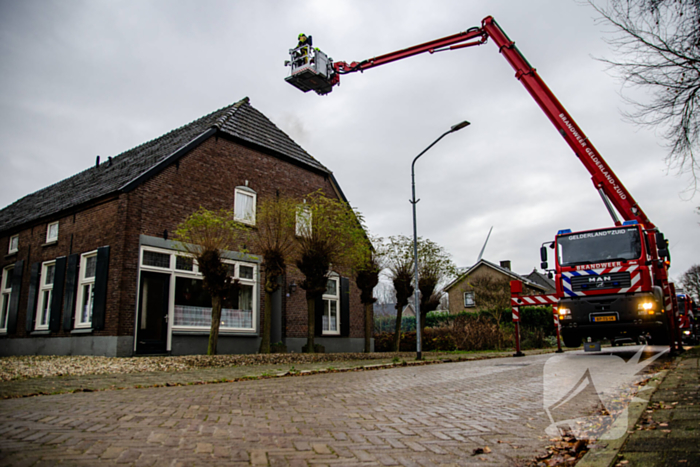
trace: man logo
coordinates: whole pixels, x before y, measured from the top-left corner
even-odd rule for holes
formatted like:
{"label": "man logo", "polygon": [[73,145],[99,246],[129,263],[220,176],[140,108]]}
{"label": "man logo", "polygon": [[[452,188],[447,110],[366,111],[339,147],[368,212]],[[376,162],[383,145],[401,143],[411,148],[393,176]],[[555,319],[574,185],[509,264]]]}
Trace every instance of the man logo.
{"label": "man logo", "polygon": [[611,276],[595,276],[588,278],[589,282],[600,283],[604,282],[609,281],[611,280]]}
{"label": "man logo", "polygon": [[[578,353],[554,356],[548,359],[545,365],[543,379],[544,384],[543,405],[551,423],[545,431],[550,436],[560,436],[567,432],[579,439],[620,439],[628,429],[627,411],[630,402],[639,398],[632,398],[631,390],[637,380],[644,379],[638,373],[665,353],[667,349],[652,355],[640,362],[643,351],[654,353],[652,348],[644,346],[627,362],[617,355],[585,354]],[[592,406],[599,406],[602,410],[590,416]]]}

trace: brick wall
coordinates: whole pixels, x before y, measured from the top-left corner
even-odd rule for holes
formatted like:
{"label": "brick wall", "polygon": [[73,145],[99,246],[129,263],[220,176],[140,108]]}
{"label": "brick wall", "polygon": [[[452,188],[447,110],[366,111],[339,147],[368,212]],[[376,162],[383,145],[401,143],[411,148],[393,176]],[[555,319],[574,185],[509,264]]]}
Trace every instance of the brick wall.
{"label": "brick wall", "polygon": [[[0,264],[3,268],[21,259],[25,261],[16,337],[24,337],[29,283],[29,269],[34,262],[50,260],[73,253],[84,253],[105,245],[110,245],[110,264],[105,329],[93,334],[131,336],[134,330],[138,278],[139,234],[162,237],[167,229],[171,238],[178,224],[201,206],[210,209],[233,209],[235,187],[247,185],[257,193],[258,201],[279,194],[300,198],[320,188],[328,197],[338,198],[327,177],[224,138],[211,138],[176,163],[129,193],[124,193],[95,205],[27,227],[19,232],[19,253],[10,256],[0,255]],[[299,287],[295,293],[287,298],[288,286],[293,280],[299,285],[303,278],[293,265],[289,265],[283,292],[283,332],[286,337],[305,337],[307,332],[307,314],[304,290]],[[364,317],[359,291],[351,279],[350,337],[364,337]],[[47,223],[59,220],[59,239],[56,245],[44,246]],[[0,247],[7,253],[9,237],[18,232],[10,231],[0,237]],[[69,335],[62,330],[52,336]]]}
{"label": "brick wall", "polygon": [[[233,208],[235,187],[246,185],[257,193],[258,202],[279,194],[301,199],[306,195],[320,189],[329,197],[338,198],[326,176],[223,138],[211,138],[179,161],[129,194],[129,227],[140,225],[139,233],[160,237],[166,229],[171,234],[185,218],[201,206],[211,210]],[[289,265],[283,292],[283,332],[286,337],[307,337],[307,308],[304,290],[300,287],[287,298],[288,286],[292,281],[299,285],[304,278],[293,265]],[[364,319],[359,290],[351,279],[351,308],[350,337],[364,337]],[[135,268],[132,276],[125,280],[124,298],[130,297],[136,293]],[[134,243],[126,246],[126,250],[138,249],[138,233]],[[131,315],[125,322],[133,323],[133,305]],[[263,304],[262,287],[259,303]],[[123,310],[124,317],[130,312]],[[244,236],[242,246],[247,243]]]}
{"label": "brick wall", "polygon": [[[120,246],[121,229],[119,227],[123,218],[123,202],[117,198],[111,198],[73,213],[51,218],[42,222],[36,223],[19,231],[13,231],[1,237],[0,244],[6,254],[10,235],[19,234],[19,251],[12,255],[0,255],[0,266],[4,268],[24,259],[24,268],[17,320],[17,331],[15,337],[27,336],[26,322],[30,280],[30,268],[33,263],[50,261],[62,256],[85,253],[106,245],[110,245],[110,264],[105,329],[94,333],[96,335],[117,335],[118,330],[119,291],[120,271],[113,266],[122,261],[122,250]],[[46,232],[48,224],[59,221],[59,234],[57,243],[46,245]],[[65,336],[71,334],[63,331],[63,313],[61,319],[61,330],[52,336]],[[76,310],[63,310],[73,314]]]}

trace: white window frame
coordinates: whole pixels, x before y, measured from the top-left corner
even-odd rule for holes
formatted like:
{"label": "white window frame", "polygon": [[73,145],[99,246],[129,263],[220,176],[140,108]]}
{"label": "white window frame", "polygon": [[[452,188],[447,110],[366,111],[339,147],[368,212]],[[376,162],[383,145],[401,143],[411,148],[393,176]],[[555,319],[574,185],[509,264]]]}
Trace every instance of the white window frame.
{"label": "white window frame", "polygon": [[[82,328],[92,328],[92,312],[94,305],[94,298],[95,276],[87,277],[85,277],[88,258],[97,257],[97,250],[82,254],[80,265],[75,314],[75,323],[74,327],[77,329]],[[90,312],[86,320],[82,320],[83,302],[86,298],[85,293],[86,286],[88,295],[87,298]],[[95,275],[96,275],[97,264],[95,267]]]}
{"label": "white window frame", "polygon": [[296,236],[301,237],[310,237],[312,233],[312,212],[309,206],[305,204],[298,206],[296,211],[295,224],[295,232]]}
{"label": "white window frame", "polygon": [[[186,252],[147,246],[141,246],[140,265],[140,271],[150,271],[170,274],[170,281],[168,311],[168,326],[173,331],[201,331],[210,329],[210,324],[203,326],[188,326],[175,324],[175,309],[176,279],[180,277],[203,280],[203,276],[199,270],[197,260],[193,261],[193,271],[176,269],[177,256],[194,257]],[[234,279],[238,279],[241,285],[249,285],[253,287],[252,306],[252,328],[241,328],[220,326],[220,332],[227,333],[257,333],[257,326],[259,310],[259,282],[258,277],[259,267],[257,263],[238,260],[223,259],[224,264],[234,265]],[[143,257],[145,251],[171,255],[169,268],[151,266],[143,264]],[[241,266],[253,267],[253,279],[241,278],[240,270]]]}
{"label": "white window frame", "polygon": [[3,268],[0,286],[0,333],[7,333],[7,327],[9,311],[9,307],[12,291],[12,277],[14,270],[14,265]]}
{"label": "white window frame", "polygon": [[[59,221],[55,222],[50,223],[47,225],[46,236],[46,243],[58,242],[59,230]],[[53,226],[55,226],[55,235],[53,236],[51,235],[51,231]]]}
{"label": "white window frame", "polygon": [[[249,187],[243,186],[237,186],[234,191],[234,220],[245,224],[256,225],[257,193]],[[252,211],[241,216],[238,212],[239,205],[238,200],[239,195],[252,198]]]}
{"label": "white window frame", "polygon": [[[49,330],[50,309],[53,293],[55,273],[55,261],[43,262],[39,282],[37,306],[35,318],[35,330]],[[48,269],[53,266],[54,272],[51,283],[47,285],[46,281],[48,277]],[[45,318],[45,322],[42,323],[42,318]]]}
{"label": "white window frame", "polygon": [[9,238],[8,249],[8,254],[12,254],[18,252],[19,246],[19,234],[15,235],[14,235]]}
{"label": "white window frame", "polygon": [[[475,292],[473,291],[466,291],[464,292],[463,293],[463,298],[464,308],[473,308],[476,306],[475,299]],[[467,299],[467,297],[471,297],[471,302],[472,303],[468,304]]]}
{"label": "white window frame", "polygon": [[322,301],[323,305],[323,317],[328,319],[329,327],[330,328],[331,307],[331,303],[335,303],[336,330],[324,330],[322,324],[322,335],[340,335],[340,330],[341,326],[340,319],[340,277],[337,275],[332,275],[327,278],[328,281],[334,281],[336,285],[336,294],[327,294],[328,290],[324,292]]}

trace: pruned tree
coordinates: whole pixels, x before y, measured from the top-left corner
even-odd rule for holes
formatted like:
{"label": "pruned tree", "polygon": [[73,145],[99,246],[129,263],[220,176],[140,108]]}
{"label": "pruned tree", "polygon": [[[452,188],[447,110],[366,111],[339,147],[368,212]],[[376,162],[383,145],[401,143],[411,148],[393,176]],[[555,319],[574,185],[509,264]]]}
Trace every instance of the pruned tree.
{"label": "pruned tree", "polygon": [[413,240],[405,236],[390,236],[386,248],[387,248],[386,263],[389,277],[393,284],[396,296],[396,320],[393,347],[393,351],[399,351],[400,347],[401,327],[403,309],[405,308],[414,292],[413,281],[414,274],[413,251]]}
{"label": "pruned tree", "polygon": [[700,265],[692,265],[681,277],[680,282],[687,294],[691,295],[695,301],[700,302]]}
{"label": "pruned tree", "polygon": [[432,311],[438,308],[442,294],[442,289],[450,279],[456,275],[457,268],[450,258],[450,254],[441,246],[431,240],[427,239],[418,238],[418,260],[419,278],[418,285],[420,293],[420,319],[421,331],[423,332],[426,326],[427,316],[428,312]]}
{"label": "pruned tree", "polygon": [[262,267],[265,279],[264,290],[264,302],[261,326],[261,336],[260,353],[270,353],[272,298],[273,294],[280,288],[279,279],[284,276],[287,262],[291,260],[296,245],[295,238],[295,224],[298,201],[282,196],[277,196],[273,198],[267,198],[258,203],[256,219],[256,229],[251,230],[250,243],[251,249],[262,256]]}
{"label": "pruned tree", "polygon": [[233,212],[227,210],[211,211],[201,207],[178,226],[175,232],[175,238],[180,248],[194,256],[198,264],[199,270],[203,276],[203,287],[211,295],[212,307],[211,324],[208,344],[207,355],[216,355],[222,307],[222,302],[226,298],[238,292],[238,284],[230,277],[229,270],[222,260],[222,255],[225,251],[236,249],[240,235],[246,228],[241,224],[233,221]]}
{"label": "pruned tree", "polygon": [[326,197],[320,190],[307,196],[304,204],[298,206],[296,213],[296,239],[297,251],[295,264],[305,278],[299,285],[306,293],[308,316],[308,324],[307,343],[303,350],[308,353],[315,353],[315,328],[316,300],[321,298],[327,287],[327,277],[332,265],[335,268],[352,267],[357,254],[358,244],[367,243],[365,233],[361,226],[358,214],[344,202]]}
{"label": "pruned tree", "polygon": [[604,21],[615,29],[615,36],[607,40],[619,54],[619,58],[605,60],[621,77],[625,85],[642,88],[651,99],[642,101],[636,97],[624,96],[636,109],[626,115],[634,122],[655,127],[663,131],[669,150],[667,161],[669,167],[691,175],[693,182],[692,189],[693,193],[698,190],[699,163],[697,157],[698,145],[700,141],[700,113],[698,108],[700,103],[700,1],[694,0],[588,0],[601,16]]}
{"label": "pruned tree", "polygon": [[364,306],[364,318],[365,322],[364,337],[364,349],[365,353],[369,353],[371,349],[371,341],[373,325],[373,305],[377,300],[374,296],[374,289],[378,285],[380,273],[384,266],[385,249],[381,238],[375,238],[371,244],[364,245],[360,242],[357,243],[356,257],[354,261],[355,281],[361,292],[361,302]]}

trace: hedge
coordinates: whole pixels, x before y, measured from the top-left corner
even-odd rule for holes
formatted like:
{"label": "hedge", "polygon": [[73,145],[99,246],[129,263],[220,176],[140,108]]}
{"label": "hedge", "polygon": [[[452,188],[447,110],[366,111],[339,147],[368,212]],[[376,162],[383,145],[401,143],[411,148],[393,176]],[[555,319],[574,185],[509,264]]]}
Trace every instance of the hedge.
{"label": "hedge", "polygon": [[[546,335],[551,335],[555,333],[553,321],[552,309],[551,305],[543,307],[520,307],[521,326],[525,328],[542,329]],[[493,315],[487,311],[468,312],[464,311],[456,314],[450,314],[447,312],[438,311],[428,312],[425,328],[436,328],[449,325],[455,319],[459,317],[464,317],[468,319],[476,319],[483,317],[493,321]],[[375,318],[375,333],[388,332],[393,332],[395,328],[396,317],[392,316],[380,316]],[[415,331],[416,327],[416,318],[411,316],[403,316],[401,330],[405,332]],[[512,314],[510,308],[501,312],[501,325],[512,326]]]}

